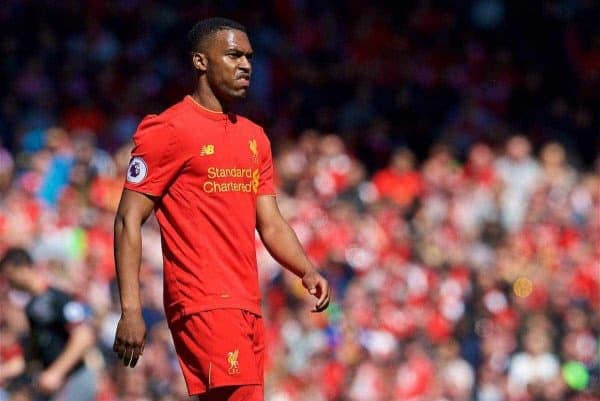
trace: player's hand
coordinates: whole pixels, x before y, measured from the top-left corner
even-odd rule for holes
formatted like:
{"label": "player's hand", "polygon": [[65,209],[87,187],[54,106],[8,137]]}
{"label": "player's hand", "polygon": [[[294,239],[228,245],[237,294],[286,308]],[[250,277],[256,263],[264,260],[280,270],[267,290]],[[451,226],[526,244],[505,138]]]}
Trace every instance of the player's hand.
{"label": "player's hand", "polygon": [[315,296],[318,300],[311,312],[322,312],[328,307],[330,300],[330,288],[326,279],[315,270],[309,270],[302,278],[302,285],[308,290],[311,295]]}
{"label": "player's hand", "polygon": [[39,376],[37,380],[38,389],[42,393],[46,395],[51,395],[58,391],[62,386],[64,382],[64,376],[58,372],[54,370],[50,369],[45,369]]}
{"label": "player's hand", "polygon": [[146,333],[146,326],[142,316],[141,312],[127,313],[122,313],[120,320],[118,324],[115,336],[115,341],[112,350],[118,354],[118,358],[122,360],[125,366],[135,367],[140,357],[142,356],[145,343]]}

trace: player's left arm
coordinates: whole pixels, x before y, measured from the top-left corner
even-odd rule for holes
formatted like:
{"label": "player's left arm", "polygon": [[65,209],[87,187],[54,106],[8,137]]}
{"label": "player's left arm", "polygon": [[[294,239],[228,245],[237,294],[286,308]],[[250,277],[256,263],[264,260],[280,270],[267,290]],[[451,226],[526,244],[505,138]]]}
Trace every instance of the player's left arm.
{"label": "player's left arm", "polygon": [[40,390],[47,394],[52,394],[61,388],[71,369],[77,365],[84,357],[86,353],[95,343],[95,335],[91,326],[86,322],[75,325],[71,330],[69,337],[64,349],[53,363],[48,368],[43,371],[38,379],[38,383]]}
{"label": "player's left arm", "polygon": [[275,196],[267,195],[258,195],[257,200],[257,228],[262,241],[269,252],[277,262],[300,278],[304,287],[318,299],[312,312],[321,312],[326,309],[329,304],[331,296],[328,282],[315,268],[306,255],[295,233],[280,213]]}

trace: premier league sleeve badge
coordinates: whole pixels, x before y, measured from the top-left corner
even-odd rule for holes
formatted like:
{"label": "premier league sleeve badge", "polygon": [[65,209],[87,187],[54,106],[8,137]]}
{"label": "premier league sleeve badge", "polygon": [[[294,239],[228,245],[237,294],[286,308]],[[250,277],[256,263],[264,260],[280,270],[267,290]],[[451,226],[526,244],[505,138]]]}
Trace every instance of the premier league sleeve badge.
{"label": "premier league sleeve badge", "polygon": [[127,182],[137,184],[141,182],[146,178],[147,174],[147,166],[144,160],[140,157],[133,157],[130,162],[128,167],[127,178]]}

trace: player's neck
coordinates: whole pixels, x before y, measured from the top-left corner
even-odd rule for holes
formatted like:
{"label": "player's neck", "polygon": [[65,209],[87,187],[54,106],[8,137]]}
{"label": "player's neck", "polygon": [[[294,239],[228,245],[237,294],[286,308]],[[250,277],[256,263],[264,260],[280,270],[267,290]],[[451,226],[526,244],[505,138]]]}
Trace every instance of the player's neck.
{"label": "player's neck", "polygon": [[229,109],[228,105],[223,103],[216,97],[212,91],[208,90],[201,90],[197,89],[191,94],[191,98],[200,106],[210,111],[220,113],[228,113]]}

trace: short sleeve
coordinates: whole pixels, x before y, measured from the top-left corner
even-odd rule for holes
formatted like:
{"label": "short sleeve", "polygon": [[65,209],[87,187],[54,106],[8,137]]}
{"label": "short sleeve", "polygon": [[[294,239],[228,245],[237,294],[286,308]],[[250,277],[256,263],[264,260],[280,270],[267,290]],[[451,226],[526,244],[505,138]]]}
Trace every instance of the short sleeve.
{"label": "short sleeve", "polygon": [[259,185],[257,193],[259,195],[275,195],[274,172],[271,149],[270,144],[268,138],[264,134],[265,144],[264,149],[261,153],[260,176],[259,181]]}
{"label": "short sleeve", "polygon": [[161,121],[155,116],[147,116],[140,124],[134,136],[134,147],[131,153],[131,157],[124,186],[127,189],[154,196],[162,196],[183,166],[184,160],[179,148],[175,130],[173,126],[167,122]]}
{"label": "short sleeve", "polygon": [[54,307],[56,310],[56,320],[62,325],[66,327],[71,327],[80,324],[89,320],[90,316],[90,312],[85,305],[75,300],[68,295],[57,291],[54,296]]}

